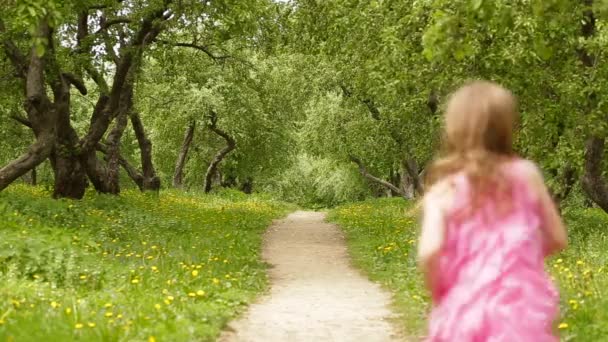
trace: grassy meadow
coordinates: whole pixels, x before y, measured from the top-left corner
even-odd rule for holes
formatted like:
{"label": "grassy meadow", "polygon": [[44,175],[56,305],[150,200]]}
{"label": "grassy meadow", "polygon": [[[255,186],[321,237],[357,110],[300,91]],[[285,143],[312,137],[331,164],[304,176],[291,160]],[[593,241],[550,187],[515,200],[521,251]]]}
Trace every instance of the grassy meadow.
{"label": "grassy meadow", "polygon": [[159,194],[145,194],[135,191],[126,191],[119,197],[90,194],[83,201],[53,200],[44,188],[16,185],[0,193],[0,330],[0,341],[214,341],[222,326],[267,286],[266,267],[259,257],[261,234],[274,218],[282,217],[290,209],[287,205],[270,200],[230,193],[211,195],[166,191]]}

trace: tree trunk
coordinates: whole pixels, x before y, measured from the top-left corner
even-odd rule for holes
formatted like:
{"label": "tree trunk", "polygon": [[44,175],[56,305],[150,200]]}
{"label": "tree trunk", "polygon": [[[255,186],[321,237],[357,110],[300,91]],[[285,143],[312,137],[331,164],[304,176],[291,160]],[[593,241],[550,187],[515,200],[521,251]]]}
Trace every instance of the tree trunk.
{"label": "tree trunk", "polygon": [[31,171],[22,176],[22,180],[27,184],[32,186],[36,186],[37,184],[37,175],[36,168],[33,168]]}
{"label": "tree trunk", "polygon": [[[127,173],[130,178],[131,178],[141,191],[143,191],[143,175],[133,166],[125,159],[119,154],[117,155],[119,163]],[[103,153],[106,155],[106,159],[108,159],[108,150],[109,152],[108,146],[102,144],[98,144],[97,149],[98,151]]]}
{"label": "tree trunk", "polygon": [[152,144],[145,132],[144,126],[138,113],[134,112],[131,115],[131,121],[140,149],[141,160],[143,180],[142,187],[142,191],[148,191],[146,190],[156,191],[160,190],[160,179],[156,174],[152,158]]}
{"label": "tree trunk", "polygon": [[404,164],[404,162],[402,162],[400,173],[400,188],[404,194],[406,198],[411,199],[413,199],[415,195],[415,189],[413,180]]}
{"label": "tree trunk", "polygon": [[56,126],[57,132],[57,139],[52,153],[50,157],[51,164],[54,172],[54,185],[53,198],[66,198],[79,199],[83,198],[87,185],[87,179],[86,172],[81,162],[77,152],[78,136],[71,124],[70,119],[70,85],[68,77],[61,76],[53,85],[53,89],[57,118]]}
{"label": "tree trunk", "polygon": [[246,194],[251,194],[253,191],[253,180],[251,177],[247,177],[241,186],[241,191],[245,193]]}
{"label": "tree trunk", "polygon": [[[56,120],[57,112],[46,93],[44,75],[45,61],[37,55],[35,47],[30,51],[29,64],[25,57],[21,55],[13,43],[6,40],[2,42],[9,58],[20,76],[24,79],[26,100],[24,104],[25,110],[34,133],[36,140],[29,148],[27,152],[0,169],[0,191],[4,189],[14,181],[45,161],[50,155],[56,140]],[[45,19],[43,19],[39,27],[38,38],[47,39],[51,35],[51,31]],[[4,31],[4,26],[0,20],[0,32]]]}
{"label": "tree trunk", "polygon": [[[582,181],[582,186],[588,197],[607,213],[608,211],[608,183],[603,179],[602,170],[602,164],[604,152],[605,138],[592,134],[587,139],[585,144],[584,171]],[[583,14],[584,18],[581,29],[582,37],[587,39],[593,36],[596,30],[594,13],[592,9],[593,0],[585,0],[584,2],[588,7]],[[594,67],[595,61],[595,56],[591,55],[585,48],[578,51],[580,61],[585,67],[590,69]],[[588,95],[587,103],[589,112],[596,105],[597,99],[597,95],[592,93]]]}
{"label": "tree trunk", "polygon": [[173,180],[173,186],[176,188],[181,188],[183,185],[183,170],[185,166],[189,150],[193,140],[195,131],[196,122],[193,119],[187,128],[182,145],[180,152],[177,159]]}
{"label": "tree trunk", "polygon": [[398,194],[403,198],[407,199],[405,193],[400,189],[391,183],[376,177],[370,174],[367,170],[365,166],[360,159],[353,155],[349,155],[349,159],[358,166],[360,173],[366,178],[385,187],[394,192]]}
{"label": "tree trunk", "polygon": [[566,164],[562,170],[561,175],[556,175],[561,184],[561,189],[558,191],[552,191],[552,196],[557,206],[561,210],[562,202],[567,199],[576,183],[577,177],[577,170],[570,164]]}
{"label": "tree trunk", "polygon": [[27,152],[7,165],[0,169],[0,191],[5,189],[7,187],[14,181],[28,172],[43,162],[50,156],[55,138],[54,127],[49,127],[48,131],[42,131],[38,136],[36,142],[29,147]]}
{"label": "tree trunk", "polygon": [[420,174],[419,166],[415,159],[411,158],[402,161],[402,167],[406,170],[410,177],[415,191],[418,195],[422,195],[424,192],[424,190],[421,179]]}
{"label": "tree trunk", "polygon": [[605,139],[592,136],[587,140],[585,148],[585,154],[584,173],[582,181],[582,185],[584,190],[591,200],[597,204],[601,208],[608,213],[608,183],[602,178],[602,163],[604,152]]}
{"label": "tree trunk", "polygon": [[107,161],[107,184],[109,192],[113,194],[120,194],[120,149],[122,136],[128,124],[128,116],[133,106],[133,78],[131,74],[121,95],[120,103],[114,126],[108,135],[107,140],[107,153],[106,157]]}
{"label": "tree trunk", "polygon": [[226,141],[227,145],[218,152],[213,159],[210,164],[207,170],[205,177],[204,189],[205,193],[209,193],[212,188],[212,183],[213,177],[217,170],[218,166],[225,157],[232,151],[236,148],[236,141],[230,136],[225,132],[218,128],[217,127],[217,114],[213,110],[211,113],[210,124],[208,124],[208,127],[211,131],[220,136]]}

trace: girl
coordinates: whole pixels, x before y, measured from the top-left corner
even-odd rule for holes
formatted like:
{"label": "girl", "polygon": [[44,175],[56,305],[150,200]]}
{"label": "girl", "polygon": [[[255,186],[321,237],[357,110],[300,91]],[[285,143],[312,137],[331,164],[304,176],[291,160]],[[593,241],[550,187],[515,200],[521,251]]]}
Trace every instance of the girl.
{"label": "girl", "polygon": [[479,342],[483,341],[526,342],[559,341],[552,331],[552,324],[558,312],[558,293],[544,269],[544,257],[566,248],[567,240],[565,229],[544,183],[540,171],[532,162],[519,158],[512,149],[512,136],[517,117],[516,99],[508,90],[492,82],[476,81],[466,85],[451,95],[445,116],[444,155],[429,169],[427,191],[423,199],[424,212],[418,257],[434,302],[429,324],[428,342]]}

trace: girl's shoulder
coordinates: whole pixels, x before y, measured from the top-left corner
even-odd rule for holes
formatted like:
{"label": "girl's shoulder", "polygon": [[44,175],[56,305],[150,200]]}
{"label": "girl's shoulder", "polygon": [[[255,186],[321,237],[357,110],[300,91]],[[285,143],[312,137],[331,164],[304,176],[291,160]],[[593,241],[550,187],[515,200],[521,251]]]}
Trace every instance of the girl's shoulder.
{"label": "girl's shoulder", "polygon": [[423,202],[426,207],[430,206],[445,210],[451,207],[453,203],[456,186],[456,181],[455,176],[449,176],[434,184],[428,189],[426,190],[424,195]]}
{"label": "girl's shoulder", "polygon": [[528,159],[521,158],[517,158],[508,162],[507,166],[510,172],[516,175],[533,184],[543,183],[543,177],[542,172],[538,165],[534,162]]}

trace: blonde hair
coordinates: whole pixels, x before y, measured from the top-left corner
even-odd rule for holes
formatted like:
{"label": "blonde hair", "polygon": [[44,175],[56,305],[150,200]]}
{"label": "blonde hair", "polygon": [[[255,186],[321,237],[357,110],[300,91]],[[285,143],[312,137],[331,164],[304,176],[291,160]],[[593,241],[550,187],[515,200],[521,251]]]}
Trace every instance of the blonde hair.
{"label": "blonde hair", "polygon": [[479,203],[488,192],[497,193],[505,193],[508,187],[504,180],[499,173],[499,166],[502,162],[515,156],[513,149],[513,131],[518,120],[517,102],[515,97],[510,91],[495,83],[487,81],[474,81],[466,84],[451,95],[448,102],[444,119],[443,146],[439,157],[430,167],[425,181],[427,189],[442,179],[459,172],[463,172],[468,176],[471,183],[474,196],[474,203]]}

